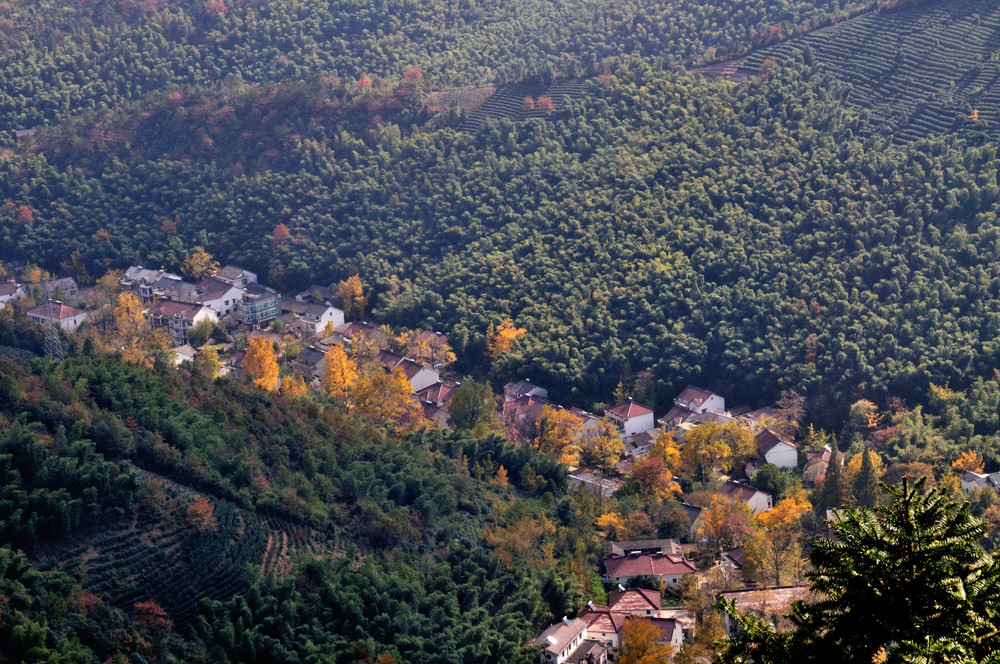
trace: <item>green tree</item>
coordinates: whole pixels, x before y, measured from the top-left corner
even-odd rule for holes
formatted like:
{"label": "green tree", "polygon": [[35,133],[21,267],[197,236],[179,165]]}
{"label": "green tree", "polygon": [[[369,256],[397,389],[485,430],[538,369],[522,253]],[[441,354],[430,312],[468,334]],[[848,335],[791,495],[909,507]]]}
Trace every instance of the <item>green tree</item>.
{"label": "green tree", "polygon": [[865,448],[862,452],[863,456],[860,469],[856,478],[852,491],[855,502],[858,506],[871,508],[875,506],[878,496],[878,481],[871,455],[873,454],[870,449]]}
{"label": "green tree", "polygon": [[835,439],[831,445],[832,450],[820,495],[818,505],[821,510],[839,507],[845,503],[848,494],[848,490],[844,483],[843,472],[840,453]]}
{"label": "green tree", "polygon": [[469,381],[464,383],[456,390],[449,408],[450,424],[458,430],[475,431],[485,428],[496,428],[496,399],[489,382],[477,382]]}
{"label": "green tree", "polygon": [[844,508],[839,521],[833,524],[836,539],[816,541],[810,557],[816,571],[808,573],[812,589],[822,599],[795,607],[795,631],[780,635],[744,616],[746,630],[731,643],[721,661],[769,663],[800,661],[857,664],[876,662],[977,662],[999,651],[1000,636],[1000,564],[978,544],[987,529],[982,521],[971,516],[969,503],[952,501],[944,490],[934,489],[923,493],[925,479],[912,483],[905,477],[899,485],[884,486],[893,502],[874,511],[866,508]]}

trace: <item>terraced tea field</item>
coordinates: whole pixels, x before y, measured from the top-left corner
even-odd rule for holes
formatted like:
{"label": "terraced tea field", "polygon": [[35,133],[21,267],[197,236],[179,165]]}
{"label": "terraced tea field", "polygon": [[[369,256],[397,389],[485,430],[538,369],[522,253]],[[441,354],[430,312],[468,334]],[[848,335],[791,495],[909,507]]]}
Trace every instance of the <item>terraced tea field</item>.
{"label": "terraced tea field", "polygon": [[230,598],[248,588],[252,573],[284,575],[291,569],[291,557],[298,554],[321,555],[330,551],[333,543],[329,538],[278,518],[254,514],[227,501],[206,497],[212,505],[216,527],[200,531],[185,520],[185,510],[195,496],[193,492],[168,480],[144,473],[146,482],[157,482],[164,486],[170,517],[158,517],[145,510],[136,510],[135,517],[114,529],[90,536],[44,556],[37,564],[44,569],[58,569],[77,579],[85,589],[96,594],[111,605],[127,610],[136,602],[152,599],[165,609],[175,624],[182,625],[194,617],[201,599],[223,600]]}
{"label": "terraced tea field", "polygon": [[[468,115],[462,129],[466,131],[475,131],[489,121],[504,118],[519,120],[535,117],[544,117],[548,112],[561,109],[565,104],[567,99],[579,98],[585,94],[589,83],[583,79],[573,79],[555,83],[549,87],[540,83],[524,82],[503,87],[499,89]],[[552,103],[552,109],[547,109],[536,101],[540,98],[548,98]],[[526,103],[527,98],[532,101]]]}
{"label": "terraced tea field", "polygon": [[926,136],[956,131],[967,136],[1000,139],[1000,3],[977,0],[951,0],[908,9],[869,13],[786,41],[750,54],[736,69],[738,76],[757,73],[769,58],[781,62],[809,48],[813,59],[851,87],[848,102],[867,111],[870,132],[891,136],[900,143]]}

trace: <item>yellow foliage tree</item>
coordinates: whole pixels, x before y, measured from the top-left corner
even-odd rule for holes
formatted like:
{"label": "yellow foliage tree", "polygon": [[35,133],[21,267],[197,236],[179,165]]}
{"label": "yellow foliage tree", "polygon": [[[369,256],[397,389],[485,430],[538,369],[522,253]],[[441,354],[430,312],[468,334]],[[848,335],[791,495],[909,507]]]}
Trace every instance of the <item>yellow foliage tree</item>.
{"label": "yellow foliage tree", "polygon": [[301,376],[289,376],[282,380],[279,390],[279,393],[283,396],[290,399],[294,399],[304,395],[308,392],[308,388],[304,380]]}
{"label": "yellow foliage tree", "polygon": [[538,450],[550,458],[566,464],[575,464],[578,460],[578,451],[576,445],[577,435],[583,425],[583,418],[572,413],[567,409],[546,405],[536,425],[538,433],[534,442]]}
{"label": "yellow foliage tree", "polygon": [[407,427],[418,426],[423,420],[419,403],[413,395],[410,383],[403,372],[398,367],[387,373],[379,367],[373,367],[373,370],[365,372],[355,381],[350,393],[349,404],[352,411],[378,423],[393,422]]}
{"label": "yellow foliage tree", "polygon": [[624,450],[624,445],[620,437],[617,427],[606,421],[602,421],[598,426],[586,432],[579,437],[578,449],[581,463],[599,470],[606,475],[612,471],[619,460]]}
{"label": "yellow foliage tree", "polygon": [[724,471],[731,467],[733,454],[723,435],[722,426],[715,422],[708,422],[694,427],[684,435],[684,443],[680,455],[680,468],[686,475],[699,478],[703,483],[707,482],[710,473],[717,467]]}
{"label": "yellow foliage tree", "polygon": [[345,401],[349,398],[351,389],[359,376],[358,368],[355,362],[348,356],[343,347],[338,344],[333,344],[326,352],[323,374],[321,380],[324,390],[329,394]]}
{"label": "yellow foliage tree", "polygon": [[274,390],[278,385],[278,379],[279,369],[272,343],[260,335],[250,340],[243,363],[243,371],[252,384],[259,389]]}
{"label": "yellow foliage tree", "polygon": [[145,350],[150,341],[151,329],[149,321],[144,314],[142,304],[138,297],[130,292],[118,294],[117,305],[114,310],[114,320],[117,333],[118,346],[123,350],[123,356],[127,361],[136,362],[142,361],[145,356]]}
{"label": "yellow foliage tree", "polygon": [[613,540],[618,539],[620,535],[626,532],[626,525],[621,515],[615,512],[609,512],[598,517],[594,522],[597,528],[605,534],[605,538]]}
{"label": "yellow foliage tree", "polygon": [[516,328],[509,318],[501,322],[498,326],[490,325],[487,331],[487,352],[490,357],[495,360],[503,354],[512,350],[516,342],[525,336],[526,332],[524,328]]}
{"label": "yellow foliage tree", "polygon": [[761,528],[761,536],[751,538],[745,549],[745,554],[755,562],[755,566],[770,577],[767,579],[775,585],[781,585],[782,573],[790,568],[797,569],[801,567],[800,521],[803,515],[811,511],[812,506],[801,486],[797,485],[788,490],[785,497],[770,510],[757,514],[757,520]]}
{"label": "yellow foliage tree", "polygon": [[716,552],[719,548],[728,549],[742,545],[752,533],[756,525],[749,507],[741,501],[730,501],[717,494],[713,494],[709,504],[703,511],[697,534],[699,538],[705,540],[709,549]]}
{"label": "yellow foliage tree", "polygon": [[654,443],[649,455],[653,458],[659,458],[663,460],[669,468],[675,472],[680,468],[681,462],[681,456],[680,447],[673,432],[669,432],[663,431]]}
{"label": "yellow foliage tree", "polygon": [[181,269],[182,274],[194,280],[200,280],[218,271],[219,265],[207,251],[202,246],[196,246],[192,252],[185,259]]}
{"label": "yellow foliage tree", "polygon": [[501,463],[494,477],[488,483],[492,485],[501,488],[507,488],[509,483],[507,471]]}
{"label": "yellow foliage tree", "polygon": [[984,468],[984,460],[981,454],[974,450],[967,450],[961,454],[952,464],[952,468],[959,473],[971,472],[982,473]]}
{"label": "yellow foliage tree", "polygon": [[197,353],[193,361],[194,369],[207,378],[215,378],[218,374],[220,366],[219,356],[217,351],[213,346],[204,345]]}
{"label": "yellow foliage tree", "polygon": [[659,628],[648,618],[641,616],[628,616],[622,629],[621,645],[618,660],[619,664],[669,664],[674,648],[658,643],[661,635]]}
{"label": "yellow foliage tree", "polygon": [[359,274],[355,274],[339,284],[339,288],[342,300],[342,304],[346,317],[363,318],[368,302],[369,296],[365,294],[362,282]]}
{"label": "yellow foliage tree", "polygon": [[[844,485],[848,487],[853,487],[857,480],[863,460],[863,455],[859,453],[854,455],[845,466],[843,471],[844,481]],[[879,478],[883,476],[886,470],[884,462],[877,452],[871,448],[867,448],[872,461],[875,477]]]}

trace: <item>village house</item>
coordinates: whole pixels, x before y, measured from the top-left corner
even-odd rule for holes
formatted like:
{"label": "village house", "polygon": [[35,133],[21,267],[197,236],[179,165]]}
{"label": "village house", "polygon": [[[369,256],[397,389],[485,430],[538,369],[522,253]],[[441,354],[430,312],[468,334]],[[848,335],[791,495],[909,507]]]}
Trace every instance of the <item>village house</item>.
{"label": "village house", "polygon": [[295,299],[301,302],[308,302],[332,304],[334,295],[331,290],[327,287],[315,285],[310,285],[306,290],[301,292],[296,295]]}
{"label": "village house", "polygon": [[425,418],[436,423],[444,429],[450,429],[450,419],[449,408],[455,391],[462,384],[458,381],[444,379],[424,388],[416,393],[423,409]]}
{"label": "village house", "polygon": [[290,298],[280,298],[279,304],[282,312],[294,314],[298,320],[296,324],[301,325],[306,332],[312,336],[322,336],[328,325],[333,329],[344,323],[344,312],[340,309],[329,304],[312,302],[307,300],[303,301]]}
{"label": "village house", "polygon": [[812,485],[820,478],[825,476],[832,453],[830,446],[826,445],[820,450],[807,450],[804,455],[805,459],[803,467],[803,475],[805,483]]}
{"label": "village house", "polygon": [[71,277],[65,277],[54,279],[41,281],[39,285],[42,291],[48,298],[62,301],[67,300],[75,301],[79,294],[79,287],[76,281]]}
{"label": "village house", "polygon": [[532,395],[525,395],[513,400],[507,400],[500,404],[500,419],[511,434],[520,441],[530,441],[535,435],[537,431],[537,423],[541,416],[545,407],[554,405],[545,398]]}
{"label": "village house", "polygon": [[548,395],[548,390],[535,384],[531,381],[526,379],[508,382],[504,387],[503,391],[504,395],[504,401],[513,401],[526,396],[532,396],[547,399]]}
{"label": "village house", "polygon": [[350,351],[356,346],[363,344],[369,344],[381,350],[389,347],[389,336],[377,326],[366,322],[352,321],[336,326],[334,332],[320,341],[317,346],[322,349],[326,349],[335,344],[344,346],[346,350]]}
{"label": "village house", "polygon": [[798,447],[770,429],[763,429],[756,437],[757,448],[764,462],[772,464],[780,468],[798,468]]}
{"label": "village house", "polygon": [[166,276],[180,281],[180,276],[160,270],[147,269],[140,266],[131,266],[124,271],[120,284],[124,290],[135,293],[142,303],[152,302],[155,298],[152,286]]}
{"label": "village house", "polygon": [[616,493],[620,486],[620,482],[613,480],[604,478],[598,474],[587,470],[578,470],[571,473],[567,476],[567,486],[578,486],[582,489],[592,494],[601,498],[612,498]]}
{"label": "village house", "polygon": [[246,350],[235,350],[227,360],[225,364],[220,371],[220,375],[227,376],[238,380],[242,374],[243,361],[246,355]]}
{"label": "village house", "polygon": [[37,128],[31,128],[25,129],[14,130],[15,135],[15,139],[18,144],[26,143],[30,142],[37,133]]}
{"label": "village house", "polygon": [[587,662],[589,664],[605,664],[607,660],[607,645],[590,637],[587,622],[580,618],[572,619],[564,618],[561,622],[554,624],[542,632],[532,643],[539,649],[537,660],[538,664],[555,664]]}
{"label": "village house", "polygon": [[236,303],[235,316],[240,323],[254,329],[261,329],[267,325],[279,315],[279,296],[277,292],[270,288],[259,284],[254,281],[244,287],[243,299]]}
{"label": "village house", "polygon": [[633,616],[658,617],[661,604],[662,596],[659,591],[638,588],[621,591],[613,591],[609,592],[608,609],[614,612]]}
{"label": "village house", "polygon": [[571,407],[569,410],[571,414],[581,418],[584,421],[579,429],[585,433],[593,431],[602,423],[603,419],[594,414],[576,407]]}
{"label": "village house", "polygon": [[681,506],[688,518],[688,539],[694,542],[697,538],[698,532],[701,528],[705,511],[701,508],[682,501]]}
{"label": "village house", "polygon": [[[813,596],[807,585],[790,586],[749,589],[723,592],[718,595],[719,599],[731,600],[740,613],[753,613],[771,622],[776,630],[783,631],[793,627],[787,616],[792,613],[792,601],[807,601]],[[722,612],[725,634],[731,638],[739,633],[738,624],[728,612]]]}
{"label": "village house", "polygon": [[150,306],[146,313],[153,329],[166,329],[175,346],[179,346],[189,343],[188,333],[192,327],[202,321],[208,321],[214,323],[218,318],[213,310],[203,305],[162,299],[157,301]]}
{"label": "village house", "polygon": [[173,349],[175,365],[179,366],[186,361],[193,361],[197,353],[197,352],[190,344],[184,344]]}
{"label": "village house", "polygon": [[694,564],[681,556],[666,554],[629,553],[624,556],[605,557],[604,563],[607,579],[623,583],[634,577],[647,576],[657,577],[667,587],[673,589],[679,589],[682,578],[697,571]]}
{"label": "village house", "polygon": [[744,484],[728,480],[719,489],[718,494],[731,502],[741,502],[747,505],[754,513],[758,513],[772,509],[772,497],[767,493]]}
{"label": "village house", "polygon": [[971,471],[966,471],[961,478],[961,487],[965,490],[989,488],[995,491],[1000,491],[1000,472],[991,473],[991,474],[978,473]]}
{"label": "village house", "polygon": [[644,456],[652,451],[654,445],[662,433],[660,429],[651,429],[651,430],[639,432],[630,436],[626,436],[623,440],[624,448],[623,456],[627,459]]}
{"label": "village house", "polygon": [[298,353],[291,363],[292,369],[294,374],[303,378],[306,383],[318,382],[322,380],[323,373],[325,369],[326,359],[325,353],[311,346],[304,349]]}
{"label": "village house", "polygon": [[606,418],[619,429],[623,436],[631,436],[635,434],[651,430],[655,427],[654,411],[630,399],[625,402],[605,411]]}
{"label": "village house", "polygon": [[51,323],[60,327],[68,332],[74,331],[86,320],[86,312],[64,304],[55,300],[51,300],[31,309],[26,312],[27,317],[34,322],[41,324]]}
{"label": "village house", "polygon": [[0,284],[0,307],[5,306],[7,303],[21,300],[25,297],[25,293],[21,285],[16,282],[5,282]]}
{"label": "village house", "polygon": [[375,361],[382,363],[386,370],[390,372],[398,368],[402,371],[411,385],[411,389],[415,393],[438,382],[440,377],[439,372],[402,355],[388,351],[382,351],[376,356]]}
{"label": "village house", "polygon": [[605,556],[623,556],[630,553],[662,553],[674,555],[682,555],[682,548],[678,541],[674,539],[657,539],[653,540],[644,540],[613,542],[608,542],[604,544]]}
{"label": "village house", "polygon": [[164,298],[175,301],[189,303],[195,303],[202,292],[194,285],[175,275],[165,275],[153,283],[151,288],[154,298]]}
{"label": "village house", "polygon": [[727,414],[724,398],[710,391],[690,385],[688,385],[675,397],[672,408],[656,423],[668,431],[673,430],[686,423],[693,425],[706,422],[713,419],[710,415],[721,416],[726,422],[732,418]]}
{"label": "village house", "polygon": [[232,314],[235,310],[238,302],[243,299],[243,290],[223,280],[212,277],[207,277],[196,284],[199,294],[194,301],[212,309],[219,318]]}
{"label": "village house", "polygon": [[212,275],[212,276],[228,283],[241,289],[245,289],[248,285],[257,283],[257,274],[239,267],[231,265],[227,265]]}

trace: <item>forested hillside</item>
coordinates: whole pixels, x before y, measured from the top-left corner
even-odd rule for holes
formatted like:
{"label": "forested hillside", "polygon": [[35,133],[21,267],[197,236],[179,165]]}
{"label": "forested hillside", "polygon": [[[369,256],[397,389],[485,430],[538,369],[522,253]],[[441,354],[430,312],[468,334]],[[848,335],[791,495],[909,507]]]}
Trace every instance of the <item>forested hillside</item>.
{"label": "forested hillside", "polygon": [[[376,289],[376,314],[382,322],[447,329],[468,368],[476,368],[488,324],[509,316],[529,331],[520,351],[506,358],[497,376],[529,375],[560,390],[559,397],[587,404],[604,398],[627,372],[651,368],[665,396],[689,379],[731,381],[747,396],[768,398],[787,386],[845,406],[853,396],[922,398],[928,382],[960,384],[968,373],[985,373],[996,365],[998,193],[996,149],[940,140],[900,148],[856,137],[862,122],[840,104],[847,91],[800,64],[739,85],[691,79],[672,69],[637,65],[590,83],[588,96],[541,120],[490,125],[473,135],[446,128],[404,134],[394,125],[324,138],[302,135],[286,142],[283,169],[241,174],[204,155],[178,161],[149,143],[134,146],[147,158],[97,160],[93,172],[49,164],[45,154],[6,155],[0,163],[7,202],[2,251],[54,267],[70,262],[96,274],[134,262],[177,268],[195,245],[260,271],[267,281],[286,288],[341,279],[355,269]],[[285,223],[292,237],[274,246],[273,229]]]}
{"label": "forested hillside", "polygon": [[610,5],[592,0],[552,3],[539,0],[416,3],[398,0],[370,3],[347,0],[252,2],[182,0],[178,2],[109,0],[81,3],[13,1],[0,6],[0,68],[5,74],[0,84],[0,122],[15,129],[57,122],[81,112],[117,107],[169,86],[210,85],[234,76],[256,83],[311,79],[320,75],[337,75],[353,81],[367,76],[398,77],[411,67],[421,67],[437,85],[483,84],[554,72],[560,74],[602,67],[601,62],[637,56],[675,56],[693,62],[727,53],[736,53],[861,9],[868,3],[834,0],[774,4],[760,0],[718,0],[708,3],[685,0],[658,0]]}

